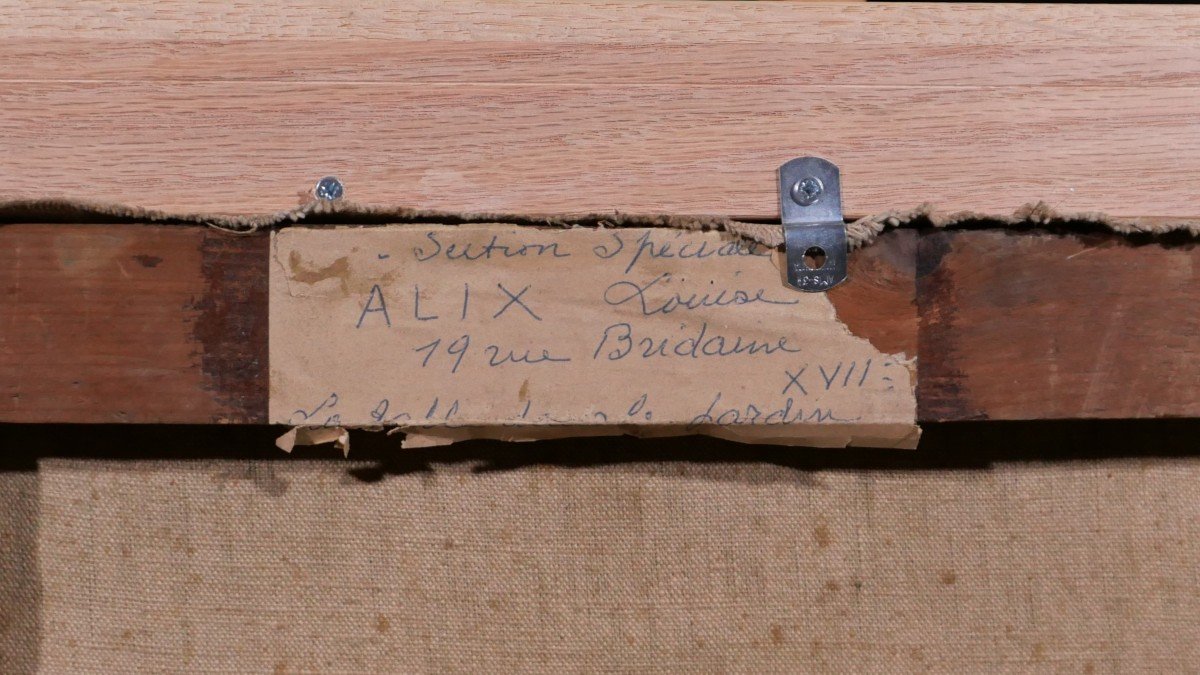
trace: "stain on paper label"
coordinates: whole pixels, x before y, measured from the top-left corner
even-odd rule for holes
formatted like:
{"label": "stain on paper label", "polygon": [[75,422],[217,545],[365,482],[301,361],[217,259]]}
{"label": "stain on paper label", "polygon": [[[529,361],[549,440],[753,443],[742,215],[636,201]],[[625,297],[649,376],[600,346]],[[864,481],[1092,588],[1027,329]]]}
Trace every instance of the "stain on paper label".
{"label": "stain on paper label", "polygon": [[825,295],[798,293],[782,284],[777,251],[721,233],[638,228],[549,230],[509,225],[405,226],[317,229],[294,227],[273,233],[270,279],[270,418],[275,423],[309,426],[400,426],[414,433],[416,443],[435,443],[473,437],[522,439],[569,435],[706,433],[741,440],[820,445],[870,444],[911,447],[916,441],[913,365],[904,355],[883,353],[845,329]]}

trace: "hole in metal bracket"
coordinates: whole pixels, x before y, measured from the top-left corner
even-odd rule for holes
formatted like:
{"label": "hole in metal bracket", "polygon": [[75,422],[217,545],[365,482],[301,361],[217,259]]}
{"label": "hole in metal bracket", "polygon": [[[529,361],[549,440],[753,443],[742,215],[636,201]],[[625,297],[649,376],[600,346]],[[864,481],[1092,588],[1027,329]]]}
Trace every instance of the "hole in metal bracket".
{"label": "hole in metal bracket", "polygon": [[824,266],[827,258],[826,253],[820,246],[812,246],[805,250],[803,257],[805,266],[809,269],[818,270]]}

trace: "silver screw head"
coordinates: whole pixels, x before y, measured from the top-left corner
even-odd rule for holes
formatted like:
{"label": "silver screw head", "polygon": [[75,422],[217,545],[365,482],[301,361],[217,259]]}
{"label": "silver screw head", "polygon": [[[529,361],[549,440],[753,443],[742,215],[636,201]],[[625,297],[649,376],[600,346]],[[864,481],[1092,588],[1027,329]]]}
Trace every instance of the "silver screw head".
{"label": "silver screw head", "polygon": [[821,181],[817,177],[809,176],[796,181],[790,189],[790,195],[794,202],[802,206],[812,205],[818,201],[823,193],[824,187]]}
{"label": "silver screw head", "polygon": [[314,191],[316,196],[319,200],[331,201],[336,200],[342,197],[344,193],[344,188],[340,180],[334,176],[327,176],[320,179],[317,184]]}

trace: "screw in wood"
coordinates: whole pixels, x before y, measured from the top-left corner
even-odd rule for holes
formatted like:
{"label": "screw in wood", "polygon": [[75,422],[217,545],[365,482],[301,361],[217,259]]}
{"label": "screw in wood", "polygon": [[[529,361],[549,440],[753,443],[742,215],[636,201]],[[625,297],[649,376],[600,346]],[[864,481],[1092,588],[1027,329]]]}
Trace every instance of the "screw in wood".
{"label": "screw in wood", "polygon": [[818,178],[811,176],[807,176],[795,182],[790,189],[790,194],[793,201],[802,206],[808,206],[818,201],[824,190],[824,186]]}
{"label": "screw in wood", "polygon": [[315,194],[318,199],[326,201],[330,201],[338,199],[342,197],[344,193],[344,188],[340,180],[334,176],[327,176],[320,179],[315,188]]}

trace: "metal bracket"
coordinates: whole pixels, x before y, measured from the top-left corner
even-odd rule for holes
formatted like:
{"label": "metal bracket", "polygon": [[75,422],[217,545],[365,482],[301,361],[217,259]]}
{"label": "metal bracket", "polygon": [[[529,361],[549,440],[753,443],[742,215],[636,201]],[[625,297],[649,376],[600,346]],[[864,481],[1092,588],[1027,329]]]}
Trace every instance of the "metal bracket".
{"label": "metal bracket", "polygon": [[819,157],[801,157],[787,162],[779,168],[779,190],[787,269],[787,283],[794,288],[808,292],[826,291],[843,281],[847,274],[847,239],[841,204],[839,168],[832,163]]}

